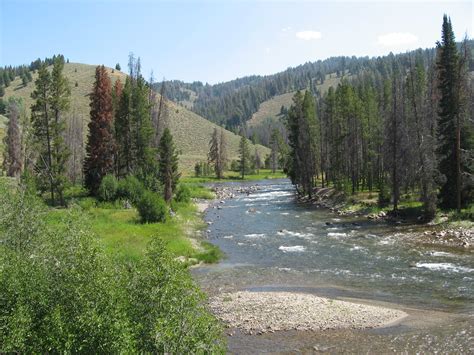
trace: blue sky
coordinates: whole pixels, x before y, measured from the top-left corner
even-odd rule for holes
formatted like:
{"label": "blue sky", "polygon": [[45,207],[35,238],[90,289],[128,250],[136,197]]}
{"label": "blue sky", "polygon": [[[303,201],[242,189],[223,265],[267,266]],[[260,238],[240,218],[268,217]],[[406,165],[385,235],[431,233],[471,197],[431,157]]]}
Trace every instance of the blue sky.
{"label": "blue sky", "polygon": [[433,47],[440,36],[442,17],[445,12],[451,17],[457,39],[461,39],[466,32],[472,39],[474,18],[472,1],[377,1],[362,2],[356,1],[207,1],[162,1],[140,0],[136,1],[48,0],[0,0],[0,65],[15,65],[28,63],[37,58],[62,53],[73,62],[114,66],[118,61],[125,69],[129,52],[141,57],[143,72],[147,78],[153,69],[156,78],[176,79],[214,83],[254,74],[271,74],[307,62],[339,55],[374,56],[400,52],[415,48]]}

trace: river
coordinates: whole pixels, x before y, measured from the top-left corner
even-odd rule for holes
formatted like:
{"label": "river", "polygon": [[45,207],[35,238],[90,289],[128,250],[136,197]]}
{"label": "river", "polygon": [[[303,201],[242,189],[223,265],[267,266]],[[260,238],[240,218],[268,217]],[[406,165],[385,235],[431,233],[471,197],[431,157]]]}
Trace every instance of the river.
{"label": "river", "polygon": [[386,222],[336,216],[328,210],[296,203],[293,188],[287,179],[241,183],[224,183],[220,186],[257,185],[258,190],[250,194],[238,194],[235,198],[226,200],[207,210],[205,218],[209,223],[209,239],[225,253],[225,257],[219,264],[196,268],[193,273],[203,289],[212,295],[224,291],[246,290],[255,291],[279,291],[284,290],[309,293],[332,298],[380,305],[403,310],[410,315],[398,325],[386,328],[369,330],[331,330],[316,332],[289,331],[260,335],[245,335],[236,330],[228,330],[229,351],[238,353],[285,352],[349,352],[362,353],[411,352],[474,353],[474,256],[471,251],[422,245],[399,240],[399,234],[420,227],[390,224]]}

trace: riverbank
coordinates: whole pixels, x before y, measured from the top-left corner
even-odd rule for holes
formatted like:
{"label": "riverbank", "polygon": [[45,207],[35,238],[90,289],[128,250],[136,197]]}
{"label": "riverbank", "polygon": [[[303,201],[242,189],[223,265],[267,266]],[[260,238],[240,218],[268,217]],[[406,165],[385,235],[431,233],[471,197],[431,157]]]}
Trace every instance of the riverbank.
{"label": "riverbank", "polygon": [[230,328],[236,328],[250,335],[279,331],[297,330],[302,331],[314,331],[334,329],[366,329],[386,326],[395,324],[407,316],[405,312],[398,310],[376,306],[366,305],[320,297],[310,294],[290,292],[256,292],[241,291],[232,293],[224,293],[211,298],[210,303],[211,311]]}
{"label": "riverbank", "polygon": [[[174,210],[164,223],[141,223],[137,210],[123,201],[107,202],[100,202],[93,198],[86,196],[82,189],[72,188],[67,191],[68,208],[49,208],[44,220],[50,225],[58,227],[63,225],[68,214],[74,209],[80,209],[85,217],[85,222],[94,233],[107,254],[114,258],[127,262],[140,260],[144,257],[150,240],[154,237],[159,237],[163,242],[169,252],[179,260],[189,265],[201,263],[215,263],[222,257],[218,248],[208,242],[204,236],[206,225],[202,216],[203,209],[192,201],[175,203],[172,205]],[[207,200],[203,198],[212,198],[215,196],[205,187],[191,187],[190,193],[193,200],[198,199],[205,204]]]}
{"label": "riverbank", "polygon": [[383,208],[378,207],[377,202],[376,193],[360,193],[354,196],[348,197],[332,188],[316,188],[311,199],[305,198],[300,200],[301,202],[328,209],[335,214],[339,216],[351,217],[376,221],[385,221],[396,225],[417,226],[417,230],[398,233],[395,236],[414,242],[428,244],[436,246],[443,246],[469,249],[474,248],[474,221],[470,220],[460,220],[453,217],[446,213],[439,213],[434,220],[428,223],[423,223],[420,213],[421,209],[421,202],[410,200],[402,201],[400,205],[400,209],[397,213],[393,213],[389,207]]}

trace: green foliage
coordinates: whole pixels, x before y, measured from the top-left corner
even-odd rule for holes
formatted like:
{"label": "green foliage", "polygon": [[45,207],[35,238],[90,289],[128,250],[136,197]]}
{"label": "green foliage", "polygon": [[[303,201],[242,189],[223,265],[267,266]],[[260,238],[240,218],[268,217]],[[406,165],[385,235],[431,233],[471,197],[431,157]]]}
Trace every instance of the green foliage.
{"label": "green foliage", "polygon": [[175,196],[175,200],[178,202],[182,202],[189,203],[191,198],[191,190],[187,185],[183,184],[179,184],[177,188]]}
{"label": "green foliage", "polygon": [[167,218],[168,212],[168,208],[164,200],[155,193],[150,191],[145,191],[136,206],[140,216],[142,223],[146,223],[165,222]]}
{"label": "green foliage", "polygon": [[98,197],[100,201],[109,202],[113,201],[117,198],[118,186],[118,182],[115,176],[113,175],[106,175],[102,180],[99,187],[98,192]]}
{"label": "green foliage", "polygon": [[159,177],[164,189],[164,198],[166,202],[170,202],[175,189],[181,174],[178,171],[178,152],[175,145],[172,134],[168,128],[165,128],[159,144],[159,149],[160,155],[158,165],[159,173]]}
{"label": "green foliage", "polygon": [[132,204],[136,204],[141,198],[145,190],[141,182],[134,176],[128,175],[123,179],[119,180],[118,185],[117,193],[119,198],[128,199]]}
{"label": "green foliage", "polygon": [[224,347],[218,322],[207,312],[203,295],[195,285],[184,267],[172,259],[159,238],[153,237],[146,253],[139,261],[123,264],[106,257],[96,239],[86,226],[78,211],[73,209],[59,215],[59,221],[52,226],[44,223],[45,206],[24,190],[13,192],[0,185],[0,226],[3,242],[0,246],[0,285],[2,304],[0,311],[0,352],[5,353],[172,353],[223,353]]}

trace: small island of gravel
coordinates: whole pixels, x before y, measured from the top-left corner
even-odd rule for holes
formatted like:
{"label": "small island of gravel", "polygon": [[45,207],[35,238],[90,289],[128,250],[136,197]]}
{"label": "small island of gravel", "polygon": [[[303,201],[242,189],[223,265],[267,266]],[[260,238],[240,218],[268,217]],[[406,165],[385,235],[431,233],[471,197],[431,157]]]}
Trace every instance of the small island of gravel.
{"label": "small island of gravel", "polygon": [[405,312],[398,310],[376,306],[366,305],[320,297],[311,294],[287,292],[258,292],[241,291],[233,293],[223,293],[210,299],[210,306],[214,313],[231,328],[236,328],[247,334],[260,334],[268,332],[291,330],[309,330],[313,331],[335,329],[362,329],[386,326],[399,321],[407,316]]}

